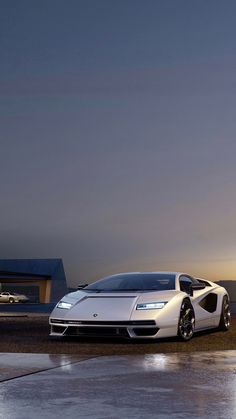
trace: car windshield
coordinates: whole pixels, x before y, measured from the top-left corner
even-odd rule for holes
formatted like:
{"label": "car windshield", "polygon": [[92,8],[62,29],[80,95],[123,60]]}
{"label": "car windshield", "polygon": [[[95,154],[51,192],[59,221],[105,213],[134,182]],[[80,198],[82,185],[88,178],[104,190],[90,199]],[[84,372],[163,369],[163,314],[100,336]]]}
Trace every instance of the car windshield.
{"label": "car windshield", "polygon": [[175,274],[147,273],[141,273],[133,274],[120,274],[112,276],[107,277],[93,283],[84,288],[84,291],[95,291],[99,292],[104,291],[115,291],[119,292],[124,291],[150,291],[175,290]]}

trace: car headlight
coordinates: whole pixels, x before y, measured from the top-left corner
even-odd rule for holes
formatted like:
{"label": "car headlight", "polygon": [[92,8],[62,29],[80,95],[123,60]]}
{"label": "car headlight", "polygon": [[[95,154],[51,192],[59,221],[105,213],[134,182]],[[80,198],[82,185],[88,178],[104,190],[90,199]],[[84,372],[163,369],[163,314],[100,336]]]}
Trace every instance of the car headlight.
{"label": "car headlight", "polygon": [[137,303],[136,310],[148,310],[157,309],[161,309],[168,303],[166,302],[152,302],[148,303],[144,303],[138,304]]}
{"label": "car headlight", "polygon": [[57,308],[64,309],[69,309],[71,308],[73,304],[62,300],[62,301],[59,302],[56,306]]}

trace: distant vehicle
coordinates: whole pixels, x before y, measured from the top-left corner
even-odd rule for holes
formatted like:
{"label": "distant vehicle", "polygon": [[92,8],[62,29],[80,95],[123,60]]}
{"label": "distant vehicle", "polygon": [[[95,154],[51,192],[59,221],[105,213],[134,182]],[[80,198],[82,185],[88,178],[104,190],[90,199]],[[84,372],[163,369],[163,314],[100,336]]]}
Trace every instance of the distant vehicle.
{"label": "distant vehicle", "polygon": [[1,292],[0,295],[0,303],[20,303],[29,301],[29,298],[22,294],[18,294],[13,292]]}
{"label": "distant vehicle", "polygon": [[114,275],[100,280],[74,292],[68,294],[60,300],[50,315],[51,336],[99,336],[122,337],[133,339],[149,338],[153,339],[177,336],[187,342],[193,336],[194,332],[214,328],[222,330],[228,330],[230,326],[230,318],[229,295],[224,288],[210,281],[195,278],[185,273],[173,272],[146,272],[140,273],[135,272]]}

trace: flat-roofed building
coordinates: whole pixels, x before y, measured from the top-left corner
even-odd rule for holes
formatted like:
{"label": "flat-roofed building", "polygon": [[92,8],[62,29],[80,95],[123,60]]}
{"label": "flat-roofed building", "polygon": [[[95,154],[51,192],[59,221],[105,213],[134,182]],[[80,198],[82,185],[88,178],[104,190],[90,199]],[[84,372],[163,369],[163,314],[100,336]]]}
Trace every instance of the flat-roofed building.
{"label": "flat-roofed building", "polygon": [[2,259],[0,262],[0,285],[1,291],[8,291],[22,293],[26,294],[32,302],[49,303],[58,301],[61,297],[67,293],[67,286],[65,273],[63,265],[62,259]]}

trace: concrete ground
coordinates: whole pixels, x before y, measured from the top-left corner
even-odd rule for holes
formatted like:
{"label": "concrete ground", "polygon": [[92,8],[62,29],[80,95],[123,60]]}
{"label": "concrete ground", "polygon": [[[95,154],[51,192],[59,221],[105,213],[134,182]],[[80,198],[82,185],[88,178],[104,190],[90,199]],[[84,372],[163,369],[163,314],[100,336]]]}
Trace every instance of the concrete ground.
{"label": "concrete ground", "polygon": [[16,304],[13,311],[11,306],[1,313],[0,372],[0,419],[58,419],[58,417],[74,418],[113,419],[128,418],[143,419],[190,419],[232,419],[236,417],[236,336],[235,320],[229,332],[215,332],[197,335],[189,343],[170,341],[166,342],[133,344],[120,342],[115,343],[98,341],[73,341],[63,342],[55,340],[51,341],[48,336],[48,313],[52,307],[28,307],[27,311]]}
{"label": "concrete ground", "polygon": [[173,418],[177,419],[202,418],[232,419],[236,417],[236,351],[223,351],[219,352],[211,352],[134,355],[90,357],[71,355],[24,354],[0,353],[0,419],[58,419],[58,417],[74,418],[113,419],[127,418],[144,419],[162,419]]}

